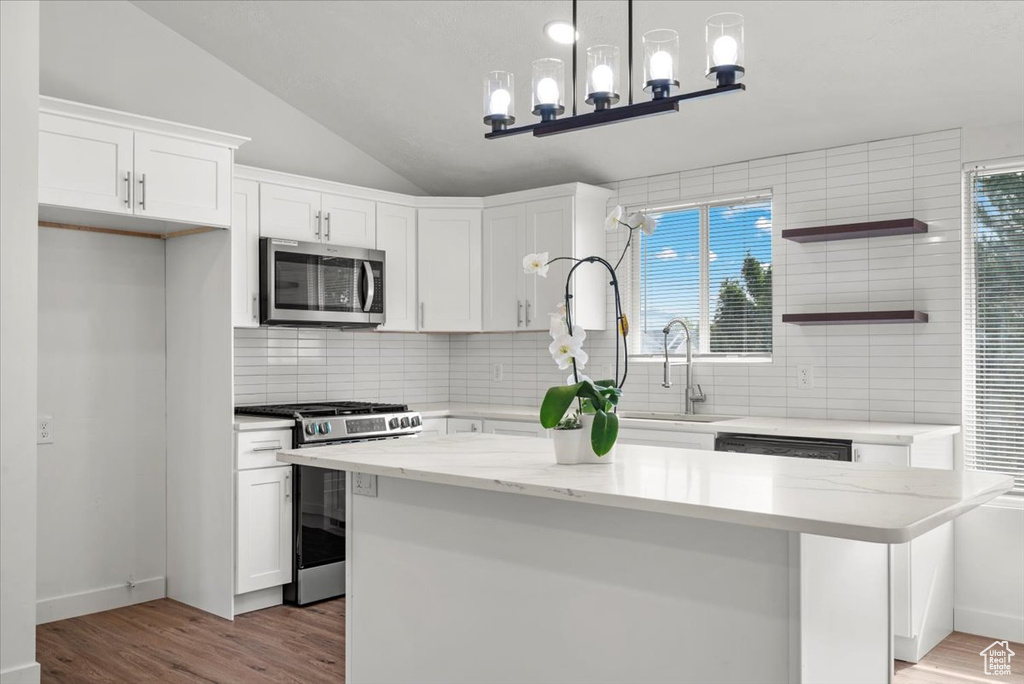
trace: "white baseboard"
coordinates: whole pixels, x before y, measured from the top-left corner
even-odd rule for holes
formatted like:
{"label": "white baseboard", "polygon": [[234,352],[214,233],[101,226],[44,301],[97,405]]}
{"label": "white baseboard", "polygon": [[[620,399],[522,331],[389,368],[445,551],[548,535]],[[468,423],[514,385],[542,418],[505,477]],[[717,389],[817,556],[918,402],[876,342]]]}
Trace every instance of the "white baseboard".
{"label": "white baseboard", "polygon": [[108,610],[166,597],[166,581],[164,576],[137,581],[132,589],[123,584],[67,595],[37,600],[37,608],[36,625],[50,622]]}
{"label": "white baseboard", "polygon": [[1020,643],[1024,641],[1024,618],[1015,616],[956,607],[954,611],[954,627],[956,631],[1002,640],[1008,640]]}
{"label": "white baseboard", "polygon": [[7,669],[0,672],[0,684],[39,684],[41,676],[41,671],[38,663],[34,662],[30,664]]}

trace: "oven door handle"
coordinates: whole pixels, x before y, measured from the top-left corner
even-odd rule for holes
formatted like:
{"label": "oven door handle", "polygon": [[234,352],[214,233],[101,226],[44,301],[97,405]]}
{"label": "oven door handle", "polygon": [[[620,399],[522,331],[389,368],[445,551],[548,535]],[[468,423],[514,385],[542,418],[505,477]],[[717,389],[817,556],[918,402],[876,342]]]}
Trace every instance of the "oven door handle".
{"label": "oven door handle", "polygon": [[373,274],[370,262],[362,261],[362,274],[366,281],[366,296],[362,310],[365,313],[370,313],[375,295],[375,290]]}

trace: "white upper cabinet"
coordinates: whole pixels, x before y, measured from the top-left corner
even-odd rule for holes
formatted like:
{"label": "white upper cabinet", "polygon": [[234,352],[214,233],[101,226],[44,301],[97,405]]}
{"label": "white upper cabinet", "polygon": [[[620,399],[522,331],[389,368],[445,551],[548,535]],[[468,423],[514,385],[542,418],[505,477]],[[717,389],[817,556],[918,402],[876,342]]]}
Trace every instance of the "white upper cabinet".
{"label": "white upper cabinet", "polygon": [[376,207],[376,248],[385,252],[385,309],[386,321],[380,330],[416,332],[418,319],[417,278],[417,237],[416,210],[411,207],[379,203]]}
{"label": "white upper cabinet", "polygon": [[322,233],[321,195],[316,191],[267,183],[260,183],[260,237],[272,237],[307,242],[319,241]]}
{"label": "white upper cabinet", "polygon": [[418,210],[418,272],[421,331],[472,332],[481,330],[482,251],[481,210],[473,208],[430,208]]}
{"label": "white upper cabinet", "polygon": [[113,213],[132,214],[133,131],[125,128],[44,113],[40,113],[39,122],[39,203]]}
{"label": "white upper cabinet", "polygon": [[323,242],[350,247],[374,249],[376,244],[376,203],[372,201],[330,194],[322,194],[321,209],[323,216]]}
{"label": "white upper cabinet", "polygon": [[136,133],[134,149],[135,187],[135,212],[140,216],[207,225],[228,225],[231,221],[232,150],[220,146],[149,133]]}
{"label": "white upper cabinet", "polygon": [[258,302],[259,284],[258,280],[259,270],[259,184],[251,180],[235,179],[233,189],[233,199],[231,229],[232,259],[232,322],[235,327],[259,327],[259,307]]}
{"label": "white upper cabinet", "polygon": [[[551,189],[556,195],[541,199],[528,199],[529,193],[516,193],[516,201],[484,209],[483,270],[483,330],[488,331],[536,331],[549,329],[549,316],[564,299],[566,278],[572,265],[571,261],[558,261],[551,265],[546,277],[523,273],[522,260],[527,254],[547,252],[549,259],[564,256],[579,258],[605,255],[603,221],[609,193],[601,188],[574,184]],[[586,264],[576,269],[570,288],[573,298],[574,321],[589,330],[603,330],[607,326],[605,307],[610,276],[604,268],[595,264]]]}
{"label": "white upper cabinet", "polygon": [[482,317],[484,330],[520,330],[524,328],[526,306],[522,257],[529,253],[525,246],[526,228],[526,207],[523,203],[505,206],[488,208],[483,211],[483,306]]}
{"label": "white upper cabinet", "polygon": [[231,224],[233,152],[246,138],[41,96],[40,104],[39,177],[39,203],[43,205],[132,216],[194,225],[227,227]]}

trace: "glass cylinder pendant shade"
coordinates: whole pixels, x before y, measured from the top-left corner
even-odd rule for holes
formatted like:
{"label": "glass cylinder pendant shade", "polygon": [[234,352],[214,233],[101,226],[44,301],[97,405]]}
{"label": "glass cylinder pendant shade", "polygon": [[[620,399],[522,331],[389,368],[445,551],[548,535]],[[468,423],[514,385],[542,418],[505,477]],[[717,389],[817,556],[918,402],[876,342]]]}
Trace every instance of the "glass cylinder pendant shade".
{"label": "glass cylinder pendant shade", "polygon": [[484,79],[483,97],[484,123],[492,126],[492,131],[502,130],[515,123],[514,108],[514,77],[511,72],[499,71],[494,71],[487,74]]}
{"label": "glass cylinder pendant shade", "polygon": [[588,95],[585,103],[594,105],[597,110],[607,109],[619,101],[618,87],[619,83],[619,48],[605,44],[587,48],[587,78]]}
{"label": "glass cylinder pendant shade", "polygon": [[679,45],[679,37],[676,31],[669,29],[655,29],[643,35],[645,89],[651,91],[654,99],[661,99],[669,96],[672,88],[676,88],[680,85],[677,76]]}
{"label": "glass cylinder pendant shade", "polygon": [[708,18],[706,26],[707,79],[717,81],[717,86],[733,85],[742,78],[745,72],[742,65],[744,60],[744,28],[742,15],[735,13],[720,13]]}
{"label": "glass cylinder pendant shade", "polygon": [[532,95],[533,113],[540,116],[542,121],[551,121],[564,112],[564,81],[565,69],[562,60],[551,58],[546,58],[533,61],[532,78]]}

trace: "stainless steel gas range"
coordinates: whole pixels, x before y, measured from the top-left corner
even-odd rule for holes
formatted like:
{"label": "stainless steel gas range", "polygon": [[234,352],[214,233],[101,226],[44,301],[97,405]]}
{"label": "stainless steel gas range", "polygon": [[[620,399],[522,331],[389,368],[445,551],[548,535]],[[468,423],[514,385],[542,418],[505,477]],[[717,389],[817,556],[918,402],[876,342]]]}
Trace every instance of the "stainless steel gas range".
{"label": "stainless steel gas range", "polygon": [[[293,465],[293,479],[293,582],[284,586],[284,600],[301,605],[343,595],[345,591],[345,520],[346,473],[307,466]],[[237,407],[236,414],[294,418],[293,449],[344,443],[412,437],[422,430],[421,416],[404,405],[362,402],[319,402],[315,403]]]}

